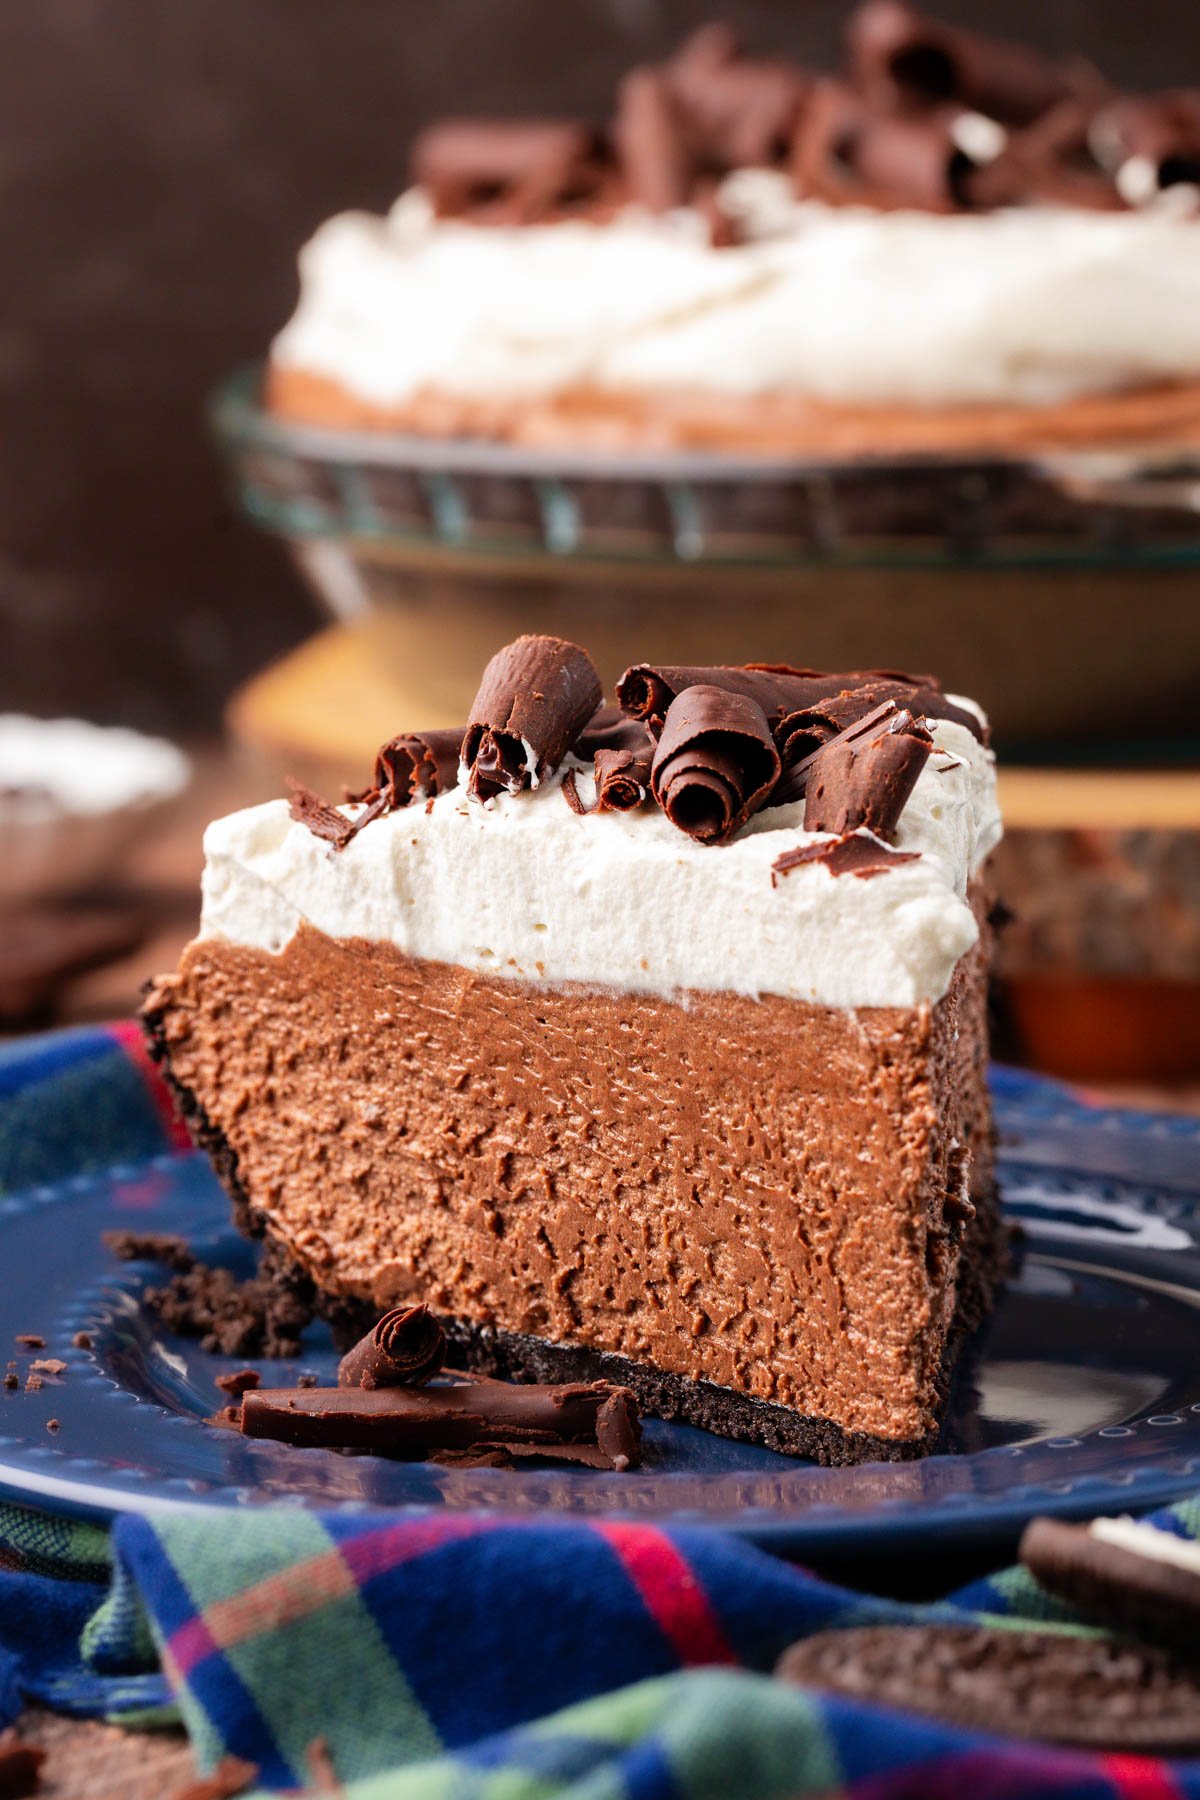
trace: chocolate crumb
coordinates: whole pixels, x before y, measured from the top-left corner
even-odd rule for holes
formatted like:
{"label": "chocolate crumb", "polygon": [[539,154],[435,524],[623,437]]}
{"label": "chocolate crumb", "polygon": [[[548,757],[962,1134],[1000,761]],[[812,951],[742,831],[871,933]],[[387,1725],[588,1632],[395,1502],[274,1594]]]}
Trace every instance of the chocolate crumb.
{"label": "chocolate crumb", "polygon": [[160,1233],[139,1233],[127,1230],[109,1230],[102,1233],[102,1242],[107,1249],[121,1260],[161,1262],[177,1270],[189,1270],[195,1265],[195,1258],[182,1236]]}
{"label": "chocolate crumb", "polygon": [[261,1378],[260,1371],[250,1367],[216,1376],[215,1384],[220,1390],[236,1397],[259,1385]]}
{"label": "chocolate crumb", "polygon": [[318,1378],[315,1374],[305,1373],[298,1376],[296,1384],[298,1388],[307,1389],[315,1388],[319,1385]]}
{"label": "chocolate crumb", "polygon": [[56,1358],[44,1358],[34,1360],[31,1365],[32,1370],[40,1373],[58,1377],[62,1376],[67,1370],[68,1366],[66,1362]]}
{"label": "chocolate crumb", "polygon": [[239,1405],[227,1404],[219,1409],[204,1422],[215,1428],[230,1429],[240,1433],[242,1427],[242,1409]]}
{"label": "chocolate crumb", "polygon": [[56,1433],[61,1429],[60,1422],[57,1418],[52,1418],[47,1421],[46,1428],[48,1432]]}
{"label": "chocolate crumb", "polygon": [[14,1341],[23,1348],[30,1350],[36,1350],[45,1348],[45,1338],[37,1333],[17,1333]]}
{"label": "chocolate crumb", "polygon": [[259,1772],[258,1765],[241,1758],[229,1755],[222,1758],[211,1773],[188,1783],[172,1795],[169,1800],[234,1800],[256,1781]]}
{"label": "chocolate crumb", "polygon": [[8,1370],[3,1377],[3,1389],[10,1391],[14,1391],[20,1386],[18,1374]]}
{"label": "chocolate crumb", "polygon": [[30,1374],[27,1379],[25,1385],[25,1393],[40,1391],[44,1386],[44,1380],[40,1375],[34,1374]]}
{"label": "chocolate crumb", "polygon": [[295,1357],[300,1351],[300,1336],[312,1319],[312,1306],[262,1273],[241,1282],[230,1270],[201,1263],[181,1238],[160,1234],[141,1234],[117,1231],[102,1234],[107,1247],[125,1260],[159,1260],[177,1272],[163,1287],[147,1288],[142,1297],[168,1330],[199,1338],[203,1349],[228,1356],[260,1355],[275,1358]]}
{"label": "chocolate crumb", "polygon": [[72,1347],[82,1350],[91,1350],[94,1346],[93,1338],[88,1332],[81,1330],[75,1333],[72,1339]]}

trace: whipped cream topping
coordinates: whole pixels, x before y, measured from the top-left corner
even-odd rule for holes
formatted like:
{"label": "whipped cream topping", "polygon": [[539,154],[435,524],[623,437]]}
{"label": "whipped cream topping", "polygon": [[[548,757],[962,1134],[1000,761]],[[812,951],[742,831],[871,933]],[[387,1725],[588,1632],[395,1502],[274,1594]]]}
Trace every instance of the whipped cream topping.
{"label": "whipped cream topping", "polygon": [[1200,221],[1165,206],[1127,214],[1032,206],[983,214],[884,213],[796,201],[786,178],[769,170],[740,170],[722,183],[721,203],[742,220],[748,242],[713,250],[699,214],[685,210],[658,218],[629,209],[609,225],[569,222],[498,229],[435,218],[419,190],[403,195],[387,218],[348,212],[323,225],[302,252],[300,307],[272,347],[275,365],[327,377],[375,407],[401,407],[424,391],[487,397],[540,397],[579,387],[616,391],[697,390],[733,395],[791,392],[837,403],[923,405],[986,403],[1049,404],[1085,394],[1200,376]]}
{"label": "whipped cream topping", "polygon": [[119,808],[149,805],[173,797],[185,787],[191,770],[187,757],[170,742],[121,727],[103,727],[73,718],[46,720],[20,714],[0,714],[0,806],[6,811],[19,805],[25,813],[50,810],[77,816],[97,816]]}
{"label": "whipped cream topping", "polygon": [[803,831],[803,802],[759,812],[729,845],[706,849],[679,831],[656,809],[576,815],[559,790],[566,768],[575,767],[581,797],[591,802],[591,777],[572,758],[537,790],[479,805],[460,788],[370,823],[341,853],[290,819],[287,802],[275,801],[215,821],[206,832],[201,935],[278,953],[305,921],[328,936],[389,942],[411,956],[532,982],[574,982],[666,996],[690,989],[776,995],[834,1006],[912,1006],[940,999],[978,931],[967,897],[967,881],[1000,837],[992,757],[963,726],[930,720],[936,746],[900,818],[895,847],[921,854],[871,879],[833,875],[820,864],[803,865],[772,884],[771,864],[782,852],[823,838]]}

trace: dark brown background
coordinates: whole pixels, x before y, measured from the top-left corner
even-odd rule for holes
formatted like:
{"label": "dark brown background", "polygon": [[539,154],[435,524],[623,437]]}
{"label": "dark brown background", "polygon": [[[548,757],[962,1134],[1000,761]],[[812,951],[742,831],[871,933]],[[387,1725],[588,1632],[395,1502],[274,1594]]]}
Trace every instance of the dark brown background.
{"label": "dark brown background", "polygon": [[[414,128],[439,109],[603,109],[615,75],[634,58],[658,54],[714,6],[666,0],[0,0],[0,268],[4,269],[0,316],[0,706],[77,710],[185,734],[212,724],[231,684],[310,629],[316,615],[279,549],[236,518],[224,495],[203,422],[204,395],[230,366],[258,355],[293,305],[295,248],[321,218],[345,206],[385,207],[403,183],[406,144]],[[1010,0],[1003,6],[945,0],[944,14],[1026,36],[1057,51],[1085,49],[1132,86],[1200,79],[1200,9],[1190,0]],[[830,61],[848,8],[834,0],[752,0],[727,7],[752,45]]]}

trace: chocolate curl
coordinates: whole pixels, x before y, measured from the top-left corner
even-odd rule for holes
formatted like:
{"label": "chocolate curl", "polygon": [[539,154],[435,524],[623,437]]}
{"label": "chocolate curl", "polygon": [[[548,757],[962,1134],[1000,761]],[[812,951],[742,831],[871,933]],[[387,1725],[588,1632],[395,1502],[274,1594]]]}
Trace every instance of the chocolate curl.
{"label": "chocolate curl", "polygon": [[842,835],[864,826],[884,841],[890,839],[933,745],[924,723],[907,711],[888,706],[886,717],[880,717],[883,707],[829,741],[810,760],[805,798],[804,830]]}
{"label": "chocolate curl", "polygon": [[[878,210],[911,209],[945,213],[977,204],[975,188],[992,165],[971,153],[961,127],[962,115],[952,108],[918,114],[874,111],[857,94],[837,81],[826,81],[815,90],[795,142],[792,171],[797,193],[830,203],[870,206]],[[1011,199],[1017,175],[1010,168],[1006,182],[992,175],[988,205]]]}
{"label": "chocolate curl", "polygon": [[655,214],[687,205],[693,168],[665,76],[649,67],[632,69],[623,79],[618,90],[618,109],[612,132],[631,200]]}
{"label": "chocolate curl", "polygon": [[[241,1430],[246,1437],[418,1458],[443,1450],[474,1451],[494,1447],[514,1453],[553,1456],[563,1447],[569,1453],[576,1447],[601,1451],[607,1467],[635,1467],[640,1457],[638,1415],[632,1395],[605,1382],[554,1386],[518,1385],[490,1381],[421,1388],[264,1389],[248,1392],[242,1405]],[[605,1443],[599,1443],[602,1413]]]}
{"label": "chocolate curl", "polygon": [[389,810],[403,808],[418,800],[432,798],[456,786],[464,729],[460,727],[401,734],[382,746],[377,755],[372,789],[386,795]]}
{"label": "chocolate curl", "polygon": [[670,705],[652,765],[651,784],[654,797],[671,822],[702,845],[722,844],[765,802],[779,775],[780,763],[766,715],[756,700],[713,686],[699,685],[686,688]]}
{"label": "chocolate curl", "polygon": [[883,109],[954,101],[1004,123],[1021,125],[1030,122],[1071,92],[1071,73],[1023,45],[951,27],[919,13],[899,0],[870,0],[852,16],[846,37],[853,76],[872,105]]}
{"label": "chocolate curl", "polygon": [[483,801],[502,792],[516,793],[538,785],[556,769],[594,713],[603,695],[600,680],[587,654],[577,646],[550,636],[523,636],[497,653],[488,664],[472,707],[461,753],[471,797]]}
{"label": "chocolate curl", "polygon": [[420,1386],[439,1373],[445,1360],[446,1342],[442,1326],[423,1303],[393,1309],[383,1315],[376,1324],[338,1363],[338,1386],[371,1389],[395,1386]]}
{"label": "chocolate curl", "polygon": [[624,713],[643,722],[656,739],[661,733],[668,710],[680,693],[700,684],[756,701],[773,725],[786,713],[812,705],[824,697],[838,693],[856,678],[848,675],[827,675],[809,670],[797,670],[781,665],[711,666],[655,666],[643,664],[626,669],[617,686],[617,699]]}
{"label": "chocolate curl", "polygon": [[525,224],[541,219],[571,201],[586,200],[599,188],[603,173],[596,132],[582,123],[557,120],[533,121],[450,119],[432,125],[417,138],[411,164],[415,181],[427,191],[438,217],[470,217],[494,224]]}
{"label": "chocolate curl", "polygon": [[887,675],[846,690],[812,707],[784,716],[774,733],[783,768],[770,804],[781,805],[803,798],[814,753],[831,739],[890,702],[927,718],[941,719],[962,725],[980,742],[986,741],[978,716],[948,699],[938,688],[931,688],[914,679]]}
{"label": "chocolate curl", "polygon": [[574,754],[582,761],[586,761],[601,750],[625,750],[652,755],[655,740],[645,724],[621,711],[618,707],[605,705],[599,708],[582,732],[573,747]]}
{"label": "chocolate curl", "polygon": [[593,765],[596,788],[596,810],[634,810],[644,804],[650,793],[653,758],[653,741],[645,752],[615,749],[602,749],[596,752]]}
{"label": "chocolate curl", "polygon": [[1143,205],[1156,198],[1163,190],[1175,185],[1200,185],[1200,91],[1170,90],[1153,95],[1121,97],[1096,113],[1088,138],[1098,160],[1112,173],[1122,197],[1132,205]]}
{"label": "chocolate curl", "polygon": [[799,847],[782,853],[771,865],[771,879],[773,888],[794,868],[810,863],[818,863],[826,867],[832,876],[852,875],[861,879],[868,879],[886,872],[898,865],[919,859],[919,852],[899,852],[866,833],[854,832],[835,839]]}
{"label": "chocolate curl", "polygon": [[664,66],[664,76],[693,155],[702,165],[720,170],[776,164],[785,160],[809,84],[807,76],[796,66],[782,59],[751,59],[741,55],[734,31],[716,22],[696,31]]}

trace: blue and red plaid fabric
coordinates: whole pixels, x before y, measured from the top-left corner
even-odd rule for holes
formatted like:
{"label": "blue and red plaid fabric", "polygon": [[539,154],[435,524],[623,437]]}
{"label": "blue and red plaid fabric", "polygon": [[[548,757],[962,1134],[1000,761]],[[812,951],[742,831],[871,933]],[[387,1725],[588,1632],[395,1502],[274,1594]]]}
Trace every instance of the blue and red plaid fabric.
{"label": "blue and red plaid fabric", "polygon": [[[320,1735],[352,1800],[768,1800],[820,1795],[872,1800],[1054,1796],[1056,1800],[1200,1800],[1200,1764],[1075,1754],[983,1736],[868,1704],[783,1688],[767,1674],[784,1646],[811,1631],[868,1623],[978,1618],[1003,1631],[1025,1620],[1072,1632],[1083,1626],[1020,1570],[1007,1570],[930,1608],[906,1606],[835,1587],[740,1540],[712,1530],[670,1531],[630,1522],[492,1521],[470,1516],[315,1515],[284,1507],[126,1517],[113,1533],[0,1507],[0,1725],[28,1698],[137,1723],[177,1704],[205,1766],[230,1751],[257,1763],[265,1792],[304,1783],[307,1747]],[[161,1153],[171,1126],[151,1070],[130,1068],[128,1034],[121,1030],[48,1038],[0,1060],[0,1187],[53,1179],[89,1160]],[[1200,1538],[1200,1500],[1157,1516],[1166,1529]]]}

